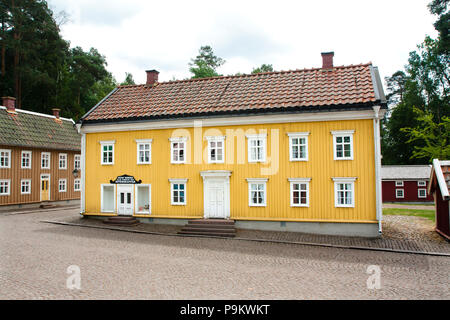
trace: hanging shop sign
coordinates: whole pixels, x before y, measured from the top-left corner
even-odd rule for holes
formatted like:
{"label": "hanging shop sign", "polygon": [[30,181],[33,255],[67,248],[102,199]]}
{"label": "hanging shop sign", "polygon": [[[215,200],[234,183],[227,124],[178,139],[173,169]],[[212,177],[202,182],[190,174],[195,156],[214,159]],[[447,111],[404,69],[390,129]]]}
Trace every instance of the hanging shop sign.
{"label": "hanging shop sign", "polygon": [[136,180],[133,176],[127,175],[123,174],[125,175],[117,176],[118,177],[114,180],[110,180],[110,183],[113,184],[141,184],[142,182],[142,180]]}

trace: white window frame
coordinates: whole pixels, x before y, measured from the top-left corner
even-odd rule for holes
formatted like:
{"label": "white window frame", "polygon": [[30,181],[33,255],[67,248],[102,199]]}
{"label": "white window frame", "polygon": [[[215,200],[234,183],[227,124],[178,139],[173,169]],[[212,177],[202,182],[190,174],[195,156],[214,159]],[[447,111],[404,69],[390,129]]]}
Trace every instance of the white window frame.
{"label": "white window frame", "polygon": [[395,181],[395,187],[404,187],[404,181]]}
{"label": "white window frame", "polygon": [[[63,178],[64,179],[59,179],[58,184],[58,192],[60,193],[67,192],[67,179]],[[63,182],[64,189],[62,191],[61,187],[61,183]]]}
{"label": "white window frame", "polygon": [[[21,194],[31,194],[31,179],[21,179],[20,190],[21,190]],[[25,185],[28,184],[28,192],[24,192],[23,189],[24,185]]]}
{"label": "white window frame", "polygon": [[[248,201],[249,207],[266,207],[267,205],[267,184],[268,178],[247,178],[248,186]],[[264,195],[263,199],[263,203],[253,203],[251,194],[252,190],[252,185],[256,185],[263,185],[263,195]],[[261,190],[256,190],[259,191]]]}
{"label": "white window frame", "polygon": [[[135,214],[151,214],[151,184],[136,184],[135,187],[135,198],[134,196],[135,204]],[[149,207],[148,211],[139,211],[138,204],[138,200],[139,194],[138,189],[141,187],[148,187],[149,191]]]}
{"label": "white window frame", "polygon": [[[81,155],[79,154],[75,154],[74,157],[74,169],[80,170],[81,168]],[[78,167],[77,165],[78,162]]]}
{"label": "white window frame", "polygon": [[[246,135],[247,140],[248,162],[251,163],[256,163],[260,162],[262,163],[266,162],[267,154],[267,134],[262,134]],[[251,151],[253,147],[251,146],[251,142],[254,141],[259,141],[257,140],[262,140],[262,144],[260,147],[262,150],[262,158],[260,159],[252,159],[251,155],[252,155]]]}
{"label": "white window frame", "polygon": [[426,187],[427,184],[425,180],[420,180],[418,181],[417,182],[417,186],[420,187]]}
{"label": "white window frame", "polygon": [[[356,194],[355,185],[356,177],[340,177],[338,178],[332,178],[334,182],[334,191],[335,203],[335,207],[339,207],[354,208],[355,206],[355,192]],[[349,204],[340,204],[339,201],[339,193],[343,190],[339,190],[338,186],[342,184],[350,184],[351,186],[351,203]]]}
{"label": "white window frame", "polygon": [[[395,189],[395,195],[397,199],[403,199],[404,197],[404,189]],[[399,192],[401,192],[401,196],[400,197]]]}
{"label": "white window frame", "polygon": [[[355,130],[341,130],[337,131],[330,131],[333,136],[333,156],[334,160],[354,160],[354,147],[353,138]],[[344,148],[342,150],[342,157],[337,157],[337,145],[338,145],[337,141],[336,141],[338,137],[340,137],[344,139],[346,137],[350,137],[350,156],[346,157],[345,155]],[[342,145],[344,145],[344,142],[342,142]]]}
{"label": "white window frame", "polygon": [[[225,161],[225,136],[207,136],[209,137],[205,137],[208,142],[208,149],[207,147],[208,153],[208,163],[224,163]],[[222,144],[222,158],[221,160],[217,160],[217,150],[221,148],[218,148],[217,146],[217,142],[221,142]],[[211,147],[211,142],[215,142],[216,144],[216,149],[215,147],[216,153],[216,160],[212,160],[211,155],[212,148]]]}
{"label": "white window frame", "polygon": [[[21,168],[24,169],[31,169],[32,167],[32,151],[24,150],[22,151],[21,152]],[[24,162],[23,161],[24,159],[28,159],[28,166],[24,166]],[[24,158],[24,155],[28,155],[29,156],[28,158]]]}
{"label": "white window frame", "polygon": [[[309,199],[310,197],[309,186],[311,178],[287,178],[290,183],[290,206],[293,207],[309,207],[309,203],[310,203]],[[294,184],[305,184],[306,186],[306,204],[300,204],[302,203],[295,204],[294,201],[293,196],[294,188]],[[300,193],[303,190],[299,190]]]}
{"label": "white window frame", "polygon": [[[427,198],[427,189],[425,188],[419,188],[418,191],[418,198]],[[421,191],[424,191],[425,192],[424,196],[421,196]]]}
{"label": "white window frame", "polygon": [[[41,152],[41,169],[50,169],[51,165],[51,153],[49,152]],[[47,161],[48,166],[43,166],[44,155],[45,156],[47,156],[48,154],[48,163]]]}
{"label": "white window frame", "polygon": [[5,193],[7,192],[0,193],[0,196],[9,196],[11,192],[11,180],[9,179],[0,179],[0,184],[8,183],[7,184],[7,191],[9,192]]}
{"label": "white window frame", "polygon": [[[187,183],[188,179],[169,179],[170,185],[171,183],[170,193],[170,197],[171,205],[186,205],[187,203]],[[184,202],[174,202],[174,196],[173,198],[174,192],[174,186],[175,184],[179,185],[183,184],[184,186]]]}
{"label": "white window frame", "polygon": [[[116,198],[117,200],[116,193],[116,184],[101,184],[101,199],[100,197],[101,205],[101,212],[106,213],[112,213],[116,212],[117,207],[116,204]],[[105,210],[104,207],[104,201],[103,203],[104,197],[103,198],[104,191],[104,187],[110,187],[112,186],[113,188],[113,210]]]}
{"label": "white window frame", "polygon": [[[309,141],[308,137],[310,133],[308,132],[297,132],[293,133],[286,133],[289,137],[289,157],[290,161],[308,161],[308,156],[309,158],[308,151],[308,145]],[[293,149],[294,145],[293,144],[293,139],[305,139],[305,144],[299,144],[299,146],[305,145],[305,156],[303,157],[294,158],[293,153]],[[300,148],[299,150],[299,157],[300,155]]]}
{"label": "white window frame", "polygon": [[[171,148],[170,149],[170,159],[172,164],[184,164],[186,163],[187,137],[172,137],[170,138],[169,139]],[[178,152],[178,160],[174,159],[174,144],[176,143],[183,143],[183,148],[178,147],[177,149],[178,151],[183,150],[183,160],[179,160],[180,156]]]}
{"label": "white window frame", "polygon": [[[152,162],[152,139],[135,139],[135,141],[137,144],[137,164],[151,164]],[[140,158],[140,149],[139,149],[141,145],[149,145],[149,161],[141,161]],[[147,151],[148,150],[144,150],[144,157],[145,155],[145,151]]]}
{"label": "white window frame", "polygon": [[[58,158],[58,168],[61,170],[66,170],[67,168],[67,159],[68,161],[67,153],[59,153]],[[61,166],[61,162],[63,162],[64,166]]]}
{"label": "white window frame", "polygon": [[[75,178],[74,181],[74,191],[77,192],[81,191],[81,178]],[[78,184],[79,188],[76,188],[77,183],[78,181]]]}
{"label": "white window frame", "polygon": [[[9,149],[0,149],[0,153],[0,158],[3,158],[7,160],[7,165],[2,165],[0,159],[0,168],[11,168],[11,150]],[[4,154],[5,155],[1,155],[3,152]]]}
{"label": "white window frame", "polygon": [[[101,161],[101,165],[114,165],[115,157],[115,140],[112,140],[108,141],[99,141],[100,145],[101,145],[100,152]],[[112,152],[112,162],[104,162],[103,153],[104,153],[103,148],[105,146],[110,146],[110,145],[112,146],[112,150],[110,151],[105,151],[108,152]]]}

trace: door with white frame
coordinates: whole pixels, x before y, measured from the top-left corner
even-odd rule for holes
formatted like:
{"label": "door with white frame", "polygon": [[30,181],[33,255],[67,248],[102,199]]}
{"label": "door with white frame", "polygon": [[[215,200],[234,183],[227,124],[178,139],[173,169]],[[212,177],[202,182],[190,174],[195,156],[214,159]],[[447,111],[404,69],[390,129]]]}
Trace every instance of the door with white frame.
{"label": "door with white frame", "polygon": [[118,215],[122,215],[131,216],[133,215],[133,208],[134,204],[133,199],[133,185],[118,185],[117,188],[117,211]]}
{"label": "door with white frame", "polygon": [[201,173],[204,180],[204,214],[205,218],[226,219],[230,217],[230,193],[229,172],[225,171],[207,171]]}

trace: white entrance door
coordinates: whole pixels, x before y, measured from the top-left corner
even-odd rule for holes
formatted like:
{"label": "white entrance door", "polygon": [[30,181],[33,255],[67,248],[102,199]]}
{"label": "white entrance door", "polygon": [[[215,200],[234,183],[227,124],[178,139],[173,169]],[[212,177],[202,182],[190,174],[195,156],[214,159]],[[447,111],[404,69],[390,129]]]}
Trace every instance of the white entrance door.
{"label": "white entrance door", "polygon": [[118,207],[118,215],[133,215],[133,185],[118,185],[117,189],[117,193],[118,201],[117,199]]}
{"label": "white entrance door", "polygon": [[209,218],[226,218],[225,199],[225,181],[219,181],[211,180],[213,181],[208,181],[207,190]]}

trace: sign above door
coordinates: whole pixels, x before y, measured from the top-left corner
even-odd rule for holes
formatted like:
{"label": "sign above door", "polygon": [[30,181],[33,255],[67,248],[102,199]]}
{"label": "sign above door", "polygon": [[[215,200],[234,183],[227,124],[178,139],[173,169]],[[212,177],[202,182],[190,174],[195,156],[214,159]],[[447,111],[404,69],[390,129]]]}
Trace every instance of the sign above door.
{"label": "sign above door", "polygon": [[113,184],[141,184],[142,182],[142,180],[137,180],[132,176],[124,174],[125,175],[117,176],[118,177],[114,180],[110,180],[110,183]]}

